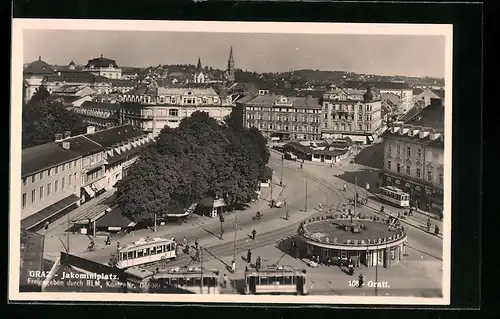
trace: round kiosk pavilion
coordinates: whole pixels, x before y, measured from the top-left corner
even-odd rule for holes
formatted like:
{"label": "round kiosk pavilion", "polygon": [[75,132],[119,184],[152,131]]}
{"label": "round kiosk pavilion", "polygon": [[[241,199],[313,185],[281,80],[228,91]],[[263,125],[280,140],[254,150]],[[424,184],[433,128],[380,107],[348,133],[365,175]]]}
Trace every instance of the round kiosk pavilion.
{"label": "round kiosk pavilion", "polygon": [[375,216],[369,217],[360,215],[352,218],[343,214],[341,215],[331,215],[312,218],[301,223],[298,229],[298,234],[302,242],[300,247],[303,254],[309,258],[318,256],[322,259],[330,257],[334,264],[340,261],[347,261],[350,257],[356,266],[364,265],[369,267],[377,265],[387,267],[400,261],[406,254],[406,246],[407,236],[404,228],[394,219],[382,219]]}

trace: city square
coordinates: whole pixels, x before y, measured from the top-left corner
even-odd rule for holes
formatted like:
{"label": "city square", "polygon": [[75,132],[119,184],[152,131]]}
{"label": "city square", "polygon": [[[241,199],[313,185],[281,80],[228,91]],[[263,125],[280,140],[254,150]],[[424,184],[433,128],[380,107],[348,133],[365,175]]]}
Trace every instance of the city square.
{"label": "city square", "polygon": [[[23,82],[23,122],[20,208],[21,248],[21,290],[44,292],[95,292],[181,294],[381,296],[443,298],[444,222],[450,216],[444,209],[445,168],[444,145],[445,92],[444,57],[440,57],[419,76],[400,64],[392,69],[389,57],[374,68],[351,56],[357,71],[338,70],[325,59],[324,66],[307,65],[298,45],[305,39],[302,35],[281,35],[284,43],[293,43],[299,57],[286,62],[276,60],[279,52],[258,45],[269,35],[257,35],[258,40],[232,35],[186,33],[191,42],[171,32],[158,33],[158,39],[186,44],[170,52],[169,60],[130,58],[113,49],[112,43],[98,54],[89,49],[73,55],[60,55],[35,40],[43,31],[27,33],[31,44],[24,57]],[[191,45],[207,36],[228,45],[198,52]],[[254,54],[266,56],[270,64],[262,64],[246,52],[245,41],[254,41]],[[407,37],[416,43],[445,47],[441,40]],[[372,35],[386,45],[398,45],[391,37]],[[339,34],[327,39],[348,45],[350,40]],[[53,42],[70,31],[43,35]],[[139,47],[142,40],[135,34],[127,45]],[[85,31],[82,36],[91,44],[96,33]],[[108,31],[98,35],[108,40],[120,33]],[[428,61],[419,59],[421,69]],[[352,35],[362,40],[367,35]]]}

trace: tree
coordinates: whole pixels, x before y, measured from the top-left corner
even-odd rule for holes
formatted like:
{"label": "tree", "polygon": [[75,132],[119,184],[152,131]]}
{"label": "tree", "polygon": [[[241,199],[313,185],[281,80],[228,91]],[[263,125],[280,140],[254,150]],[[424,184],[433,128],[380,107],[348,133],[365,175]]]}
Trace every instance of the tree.
{"label": "tree", "polygon": [[66,109],[60,102],[44,99],[40,101],[41,95],[35,95],[33,99],[23,106],[22,115],[22,147],[26,148],[54,141],[55,134],[70,131],[74,134],[80,134],[85,132],[85,124],[78,114]]}
{"label": "tree", "polygon": [[266,146],[266,141],[256,129],[247,130],[239,126],[221,124],[204,112],[195,112],[189,117],[182,120],[178,128],[164,128],[156,140],[142,156],[141,161],[130,169],[126,177],[117,184],[117,192],[118,204],[124,213],[136,222],[152,223],[155,215],[160,216],[171,207],[186,207],[201,200],[206,197],[221,198],[230,206],[246,203],[255,199],[259,176],[263,167],[270,158]]}

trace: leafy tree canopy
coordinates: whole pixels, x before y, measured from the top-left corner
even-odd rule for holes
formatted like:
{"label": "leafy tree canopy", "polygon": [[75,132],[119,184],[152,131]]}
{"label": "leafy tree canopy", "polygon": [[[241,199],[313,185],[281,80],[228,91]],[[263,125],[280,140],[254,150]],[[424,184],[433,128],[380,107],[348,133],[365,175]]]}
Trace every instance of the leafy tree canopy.
{"label": "leafy tree canopy", "polygon": [[23,106],[22,115],[22,148],[26,148],[54,141],[55,134],[70,131],[74,134],[80,134],[85,132],[85,125],[79,115],[67,109],[59,102],[47,99],[42,96],[35,94],[31,100]]}
{"label": "leafy tree canopy", "polygon": [[246,203],[255,198],[260,175],[269,158],[265,139],[256,128],[248,130],[236,125],[228,125],[237,121],[231,118],[237,114],[232,115],[227,119],[227,123],[219,123],[204,112],[195,112],[191,116],[182,120],[178,128],[164,128],[155,142],[143,154],[141,160],[129,170],[127,176],[117,184],[118,205],[127,216],[137,222],[152,222],[155,215],[160,216],[175,207],[184,208],[207,197],[224,199],[229,206]]}

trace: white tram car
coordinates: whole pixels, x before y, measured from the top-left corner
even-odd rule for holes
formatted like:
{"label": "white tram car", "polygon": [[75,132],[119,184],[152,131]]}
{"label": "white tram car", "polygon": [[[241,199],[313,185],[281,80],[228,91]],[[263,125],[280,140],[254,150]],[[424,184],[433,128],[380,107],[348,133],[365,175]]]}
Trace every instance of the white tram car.
{"label": "white tram car", "polygon": [[160,270],[159,272],[155,273],[154,278],[164,284],[177,288],[182,289],[199,294],[220,294],[220,285],[221,281],[218,270],[210,269],[206,269],[199,267],[195,267],[183,268],[177,267],[164,271]]}
{"label": "white tram car", "polygon": [[158,262],[162,260],[169,260],[177,258],[176,251],[176,243],[173,239],[157,238],[141,238],[139,240],[118,249],[118,258],[117,267],[121,269],[152,263]]}
{"label": "white tram car", "polygon": [[283,294],[304,295],[308,295],[307,283],[308,285],[306,271],[293,268],[289,266],[280,266],[275,265],[264,267],[258,270],[250,269],[245,272],[245,294]]}
{"label": "white tram car", "polygon": [[384,186],[386,187],[381,187],[379,188],[380,190],[378,194],[378,197],[399,207],[409,207],[410,203],[409,202],[409,194],[408,194],[404,192],[400,189],[392,186]]}

